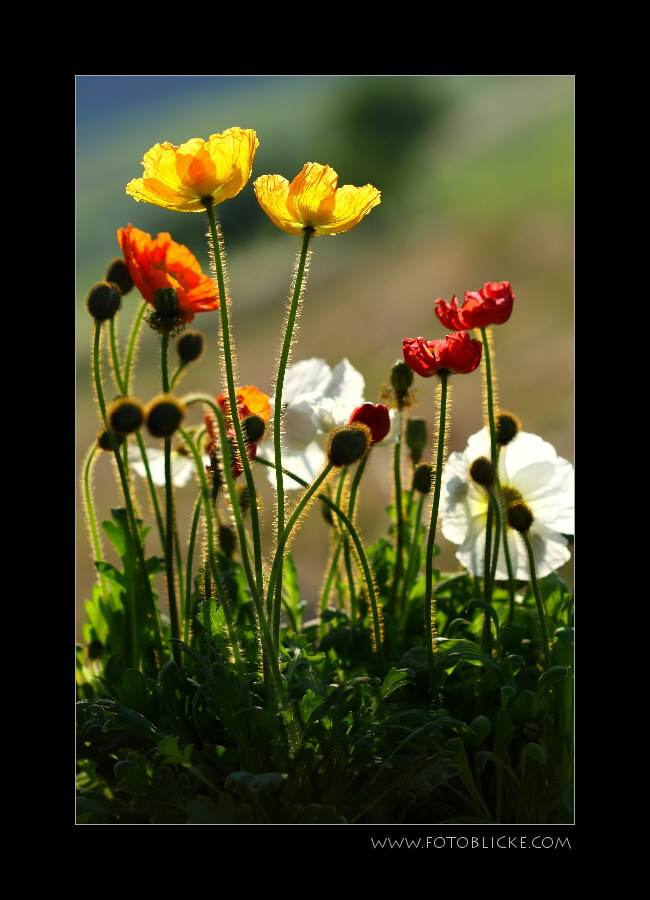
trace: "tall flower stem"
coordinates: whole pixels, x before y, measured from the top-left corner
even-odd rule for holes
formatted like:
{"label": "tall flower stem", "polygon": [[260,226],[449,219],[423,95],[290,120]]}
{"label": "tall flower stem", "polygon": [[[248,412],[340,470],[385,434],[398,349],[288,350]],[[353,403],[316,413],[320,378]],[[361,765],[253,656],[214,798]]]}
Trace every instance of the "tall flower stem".
{"label": "tall flower stem", "polygon": [[526,532],[520,532],[525,544],[529,560],[530,580],[535,598],[542,637],[544,651],[544,655],[547,668],[551,668],[551,661],[550,644],[545,611],[536,576],[535,562],[533,550],[531,542]]}
{"label": "tall flower stem", "polygon": [[[93,349],[93,368],[95,387],[101,418],[104,423],[114,454],[122,487],[129,526],[134,543],[143,580],[143,584],[153,629],[154,644],[161,660],[163,655],[163,647],[159,616],[146,564],[140,531],[137,524],[136,517],[131,497],[127,474],[119,450],[118,444],[113,432],[108,425],[106,405],[101,374],[100,358],[101,340],[101,322],[95,322]],[[131,617],[134,624],[137,610],[125,610]],[[133,648],[139,659],[139,643]]]}
{"label": "tall flower stem", "polygon": [[[92,473],[97,456],[98,446],[96,442],[88,451],[84,468],[83,484],[84,488],[83,495],[87,520],[93,546],[95,558],[98,561],[102,560],[103,556],[99,532],[97,528],[97,524],[94,509],[92,486]],[[109,592],[104,576],[100,571],[99,578],[103,596],[107,596]]]}
{"label": "tall flower stem", "polygon": [[[294,275],[291,294],[283,329],[283,341],[278,360],[274,389],[274,453],[276,476],[276,533],[278,541],[283,532],[285,524],[285,502],[284,479],[282,461],[282,401],[285,376],[291,353],[295,328],[306,283],[306,275],[308,270],[309,246],[313,230],[306,227],[303,232],[303,238],[294,269]],[[279,641],[279,617],[280,613],[282,581],[280,576],[276,595],[269,595],[272,611],[272,621],[274,625],[274,640]]]}
{"label": "tall flower stem", "polygon": [[220,231],[212,205],[207,202],[206,207],[210,233],[212,255],[220,301],[222,363],[226,380],[229,414],[236,439],[237,452],[243,468],[250,500],[251,525],[253,538],[255,581],[250,584],[260,595],[263,590],[263,577],[261,539],[257,501],[257,495],[247,451],[246,443],[238,410],[236,391],[235,372],[236,368],[234,346],[231,331],[226,293],[225,260]]}
{"label": "tall flower stem", "polygon": [[399,610],[395,609],[402,577],[405,538],[405,520],[403,504],[401,461],[402,438],[405,425],[402,409],[399,409],[399,425],[398,436],[393,449],[393,476],[396,523],[396,559],[388,604],[388,608],[394,616],[399,617]]}
{"label": "tall flower stem", "polygon": [[123,383],[125,388],[124,393],[128,395],[130,388],[130,383],[133,365],[137,348],[137,343],[140,332],[140,328],[146,311],[149,304],[144,300],[136,315],[132,326],[131,333],[125,358],[124,375]]}
{"label": "tall flower stem", "polygon": [[442,473],[444,462],[446,433],[447,429],[447,408],[450,403],[448,395],[448,383],[449,373],[442,369],[437,373],[439,377],[438,392],[438,425],[437,432],[434,436],[435,451],[433,463],[433,494],[430,524],[427,546],[425,576],[425,627],[427,659],[432,700],[436,703],[437,685],[434,665],[435,659],[435,600],[433,580],[433,562],[441,489]]}
{"label": "tall flower stem", "polygon": [[212,511],[210,503],[210,491],[200,455],[189,434],[181,429],[180,433],[193,455],[201,486],[201,492],[199,500],[203,502],[206,527],[208,552],[210,571],[220,604],[223,609],[236,668],[241,681],[245,681],[245,669],[237,636],[236,627],[226,590],[223,584],[220,571],[216,563],[214,552],[215,540],[214,542]]}
{"label": "tall flower stem", "polygon": [[[492,362],[492,333],[490,328],[481,326],[480,331],[483,344],[483,394],[484,412],[490,436],[490,459],[496,471],[498,460],[498,451],[496,439],[495,409],[496,395]],[[491,574],[492,552],[492,536],[494,513],[493,504],[489,503],[487,512],[486,533],[486,541],[484,561],[484,598],[486,603],[491,605],[492,597],[492,581]],[[487,608],[484,612],[484,625],[483,632],[484,642],[489,638],[491,627],[489,611]]]}
{"label": "tall flower stem", "polygon": [[[173,652],[176,663],[180,666],[181,656],[178,641],[180,637],[180,629],[176,593],[174,561],[175,538],[176,526],[173,479],[171,455],[171,437],[165,437],[164,442],[165,488],[165,560],[171,633],[173,641]],[[165,394],[169,393],[169,376],[168,361],[169,335],[163,332],[161,346],[162,389]],[[181,574],[179,570],[179,579]]]}

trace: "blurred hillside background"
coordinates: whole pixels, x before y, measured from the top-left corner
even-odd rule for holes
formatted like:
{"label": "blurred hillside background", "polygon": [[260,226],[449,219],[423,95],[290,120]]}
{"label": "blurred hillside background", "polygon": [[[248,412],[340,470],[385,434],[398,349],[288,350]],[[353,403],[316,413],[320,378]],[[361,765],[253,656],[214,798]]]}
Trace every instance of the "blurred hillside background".
{"label": "blurred hillside background", "polygon": [[[209,272],[203,216],[179,213],[136,202],[125,194],[126,183],[142,174],[142,155],[157,142],[204,138],[233,126],[254,129],[260,139],[250,182],[236,198],[217,207],[224,234],[240,381],[270,393],[290,279],[300,240],[278,230],[258,207],[252,183],[261,174],[280,174],[291,180],[308,160],[328,164],[339,173],[339,184],[374,185],[382,192],[381,205],[348,234],[315,239],[307,289],[292,361],[318,356],[333,366],[345,356],[366,378],[366,399],[376,403],[405,337],[440,338],[445,332],[433,313],[435,299],[480,289],[486,281],[510,280],[517,299],[509,323],[493,329],[500,407],[518,414],[524,430],[538,433],[573,463],[574,82],[573,75],[162,76],[77,75],[76,84],[77,611],[77,637],[95,576],[79,489],[84,458],[100,427],[89,368],[92,322],[83,305],[90,286],[103,279],[108,262],[120,254],[115,232],[129,223],[154,235],[164,231],[190,248]],[[361,495],[360,528],[368,544],[386,532],[391,489],[391,450],[374,449]],[[314,508],[293,548],[305,601],[316,603],[327,556],[327,529]],[[482,427],[480,375],[453,378],[449,451],[464,449],[467,437]],[[191,327],[204,331],[208,350],[179,383],[178,393],[221,390],[217,356],[219,316],[199,313]],[[133,392],[144,404],[160,390],[159,338],[144,325]],[[97,516],[101,522],[120,501],[110,456],[103,453],[94,475]],[[414,413],[434,424],[434,380],[417,379],[420,405]],[[140,301],[136,290],[125,298],[119,322],[119,337],[127,336]],[[192,486],[178,490],[180,534],[184,534],[195,499]],[[453,548],[440,536],[438,565],[445,571],[458,571]],[[272,495],[261,466],[259,472],[265,524],[272,525]],[[143,491],[140,512],[153,524]],[[157,554],[153,529],[147,550]],[[560,573],[572,584],[571,564]]]}

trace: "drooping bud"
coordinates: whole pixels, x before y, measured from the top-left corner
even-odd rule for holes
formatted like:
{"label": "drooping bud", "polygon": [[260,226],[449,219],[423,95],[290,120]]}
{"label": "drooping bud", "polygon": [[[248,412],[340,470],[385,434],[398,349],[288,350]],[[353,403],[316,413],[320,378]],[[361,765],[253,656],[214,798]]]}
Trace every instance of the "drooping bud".
{"label": "drooping bud", "polygon": [[138,401],[128,397],[120,397],[113,402],[108,412],[108,420],[112,429],[119,434],[126,435],[130,434],[140,429],[144,422],[145,415],[143,405]]}
{"label": "drooping bud", "polygon": [[218,538],[221,551],[228,557],[232,557],[234,551],[237,544],[236,536],[232,528],[222,524],[219,528]]}
{"label": "drooping bud", "polygon": [[88,293],[86,300],[86,307],[89,314],[94,318],[96,322],[102,322],[112,319],[119,310],[121,305],[121,295],[119,287],[116,284],[107,282],[101,282],[94,285]]}
{"label": "drooping bud", "polygon": [[424,463],[417,467],[413,475],[413,488],[423,494],[427,494],[431,492],[433,481],[433,469],[432,465],[428,463]]}
{"label": "drooping bud", "polygon": [[171,395],[160,395],[152,400],[145,411],[146,424],[149,431],[154,437],[164,438],[169,437],[179,428],[185,415],[186,409],[183,403]]}
{"label": "drooping bud", "polygon": [[159,333],[165,333],[173,336],[179,333],[191,319],[194,314],[187,308],[183,308],[179,303],[175,288],[169,287],[157,289],[154,294],[153,308],[147,317],[147,322],[153,330]]}
{"label": "drooping bud", "polygon": [[202,332],[194,330],[187,331],[178,338],[175,345],[177,353],[183,365],[190,363],[199,359],[203,353],[205,346],[205,339]]}
{"label": "drooping bud", "polygon": [[515,438],[521,427],[519,421],[515,415],[507,412],[501,412],[497,415],[496,426],[496,440],[499,445],[504,446]]}
{"label": "drooping bud", "polygon": [[478,484],[486,488],[490,488],[494,484],[495,478],[495,471],[492,462],[486,457],[479,457],[472,462],[469,471],[470,477]]}
{"label": "drooping bud", "polygon": [[331,432],[328,438],[326,452],[329,462],[335,467],[339,468],[351,465],[359,461],[364,457],[371,445],[372,435],[368,426],[360,423],[339,426]]}
{"label": "drooping bud", "polygon": [[110,430],[104,428],[100,430],[97,436],[97,443],[100,449],[107,452],[110,452],[114,449],[110,439],[110,434],[112,434],[118,446],[125,442],[126,436],[123,434]]}
{"label": "drooping bud", "polygon": [[529,530],[534,520],[533,514],[529,507],[521,500],[516,500],[508,505],[506,512],[507,521],[509,526],[520,533],[524,533]]}
{"label": "drooping bud", "polygon": [[418,418],[407,419],[406,428],[406,442],[409,449],[412,462],[417,465],[421,458],[422,454],[427,442],[427,435],[426,420]]}
{"label": "drooping bud", "polygon": [[120,290],[122,296],[126,295],[133,289],[134,285],[130,272],[123,258],[119,257],[111,261],[105,273],[105,281],[115,283]]}

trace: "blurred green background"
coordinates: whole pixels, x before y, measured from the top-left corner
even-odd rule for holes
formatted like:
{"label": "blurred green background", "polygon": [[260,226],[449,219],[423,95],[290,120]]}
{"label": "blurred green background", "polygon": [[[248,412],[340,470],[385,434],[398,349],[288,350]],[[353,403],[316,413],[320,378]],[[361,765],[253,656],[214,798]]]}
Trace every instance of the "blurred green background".
{"label": "blurred green background", "polygon": [[[126,183],[142,174],[141,157],[154,143],[208,136],[233,126],[255,129],[260,142],[249,183],[238,197],[217,207],[224,233],[240,380],[270,393],[292,268],[300,241],[276,228],[258,207],[252,183],[260,174],[280,174],[291,180],[308,160],[328,164],[339,173],[339,184],[374,184],[382,193],[382,203],[348,234],[316,238],[293,361],[317,355],[333,366],[345,356],[366,378],[366,399],[376,402],[405,337],[441,338],[445,333],[433,313],[434,300],[478,289],[487,281],[510,280],[517,300],[509,323],[493,329],[500,406],[519,415],[523,428],[550,440],[561,456],[573,461],[574,76],[570,75],[236,75],[77,75],[76,80],[76,247],[77,449],[79,484],[84,457],[99,428],[89,367],[92,322],[83,307],[86,294],[119,251],[115,232],[129,223],[154,235],[163,231],[190,248],[208,271],[204,217],[179,213],[136,202],[125,194]],[[361,499],[360,526],[367,543],[386,532],[385,507],[391,500],[390,449],[374,449]],[[314,510],[294,546],[305,601],[315,602],[327,553],[327,529]],[[482,427],[480,375],[453,378],[449,450],[463,449],[468,436]],[[192,325],[205,333],[208,351],[180,382],[178,392],[221,390],[217,356],[218,314],[201,314]],[[145,327],[138,360],[134,394],[145,403],[160,390],[159,338]],[[95,575],[79,491],[77,495],[77,636]],[[119,500],[111,459],[104,453],[94,475],[98,519],[106,519]],[[434,423],[434,380],[418,379],[420,405],[415,413]],[[119,335],[126,336],[140,300],[135,291],[124,299]],[[439,563],[446,572],[458,570],[453,547],[441,538]],[[181,534],[193,502],[191,486],[178,492]],[[261,471],[263,515],[268,528],[272,518],[272,496]],[[145,496],[141,492],[142,513],[151,522]],[[570,564],[560,574],[572,583]],[[152,536],[148,552],[159,552]]]}

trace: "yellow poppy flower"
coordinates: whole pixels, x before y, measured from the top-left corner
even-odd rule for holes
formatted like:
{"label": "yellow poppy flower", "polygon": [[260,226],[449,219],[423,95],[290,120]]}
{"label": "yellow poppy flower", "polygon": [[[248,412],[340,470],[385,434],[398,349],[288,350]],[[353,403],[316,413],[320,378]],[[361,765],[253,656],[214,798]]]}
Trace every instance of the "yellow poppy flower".
{"label": "yellow poppy flower", "polygon": [[268,175],[259,177],[254,184],[255,193],[262,208],[277,227],[291,234],[301,234],[305,228],[312,228],[316,235],[342,233],[357,225],[372,208],[380,203],[380,192],[370,184],[358,188],[350,185],[337,188],[338,174],[329,166],[316,163],[307,163],[291,183],[280,175]]}
{"label": "yellow poppy flower", "polygon": [[146,153],[143,160],[144,177],[132,180],[126,187],[126,193],[138,200],[177,211],[204,212],[207,200],[213,206],[238,194],[250,178],[254,155],[259,144],[255,132],[236,127],[211,136],[206,142],[200,138],[193,138],[177,147],[168,142],[157,144]]}

